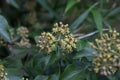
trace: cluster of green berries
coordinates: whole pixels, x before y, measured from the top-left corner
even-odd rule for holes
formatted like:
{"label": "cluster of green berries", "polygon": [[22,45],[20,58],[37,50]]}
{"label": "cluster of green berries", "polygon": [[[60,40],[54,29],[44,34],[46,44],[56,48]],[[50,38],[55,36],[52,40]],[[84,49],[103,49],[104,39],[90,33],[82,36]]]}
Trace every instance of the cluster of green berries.
{"label": "cluster of green berries", "polygon": [[55,49],[55,38],[51,33],[47,32],[48,33],[44,32],[41,34],[42,35],[38,37],[39,41],[38,40],[37,46],[39,47],[40,51],[46,51],[48,54]]}
{"label": "cluster of green berries", "polygon": [[60,45],[63,51],[67,52],[68,53],[72,52],[73,49],[76,48],[76,44],[75,44],[77,41],[78,40],[74,38],[72,34],[68,35],[66,35],[65,38],[60,40]]}
{"label": "cluster of green berries", "polygon": [[101,38],[100,39],[96,39],[95,42],[96,43],[92,43],[90,44],[92,48],[96,49],[98,53],[97,57],[93,60],[94,67],[94,71],[97,73],[100,73],[101,75],[105,75],[105,76],[114,74],[118,69],[120,66],[120,45],[119,47],[120,43],[120,39],[117,37],[119,37],[119,33],[115,30],[109,30],[109,33],[107,33],[103,34]]}
{"label": "cluster of green berries", "polygon": [[18,44],[19,46],[23,46],[30,47],[31,44],[29,42],[29,38],[28,40],[29,34],[29,30],[25,27],[20,27],[17,29],[17,33],[21,38],[20,42]]}
{"label": "cluster of green berries", "polygon": [[7,74],[4,70],[4,66],[2,65],[0,65],[0,80],[10,80],[7,78]]}
{"label": "cluster of green berries", "polygon": [[52,29],[53,33],[58,34],[60,34],[65,35],[70,33],[70,31],[68,27],[68,24],[65,25],[61,22],[58,23],[60,24],[56,23],[54,24],[54,28]]}
{"label": "cluster of green berries", "polygon": [[70,32],[69,27],[68,29],[68,24],[64,25],[61,21],[60,23],[56,23],[54,24],[54,28],[52,29],[52,33],[47,32],[43,32],[39,37],[38,39],[37,46],[38,46],[40,51],[42,51],[42,50],[48,53],[49,54],[51,52],[56,50],[57,46],[59,46],[64,53],[71,53],[72,52],[75,47],[76,49],[76,43],[77,39],[75,38],[74,37]]}

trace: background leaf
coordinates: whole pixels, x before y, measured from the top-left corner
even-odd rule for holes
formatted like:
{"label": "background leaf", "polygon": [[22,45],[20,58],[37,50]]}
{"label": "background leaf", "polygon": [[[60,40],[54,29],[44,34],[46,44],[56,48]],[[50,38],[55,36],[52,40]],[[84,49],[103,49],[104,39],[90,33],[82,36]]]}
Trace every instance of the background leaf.
{"label": "background leaf", "polygon": [[0,34],[6,41],[11,42],[11,40],[7,31],[8,27],[9,27],[8,23],[4,17],[0,15]]}
{"label": "background leaf", "polygon": [[96,27],[102,36],[102,32],[103,22],[100,12],[100,11],[94,8],[92,11],[93,17],[96,24]]}
{"label": "background leaf", "polygon": [[88,10],[87,10],[83,13],[72,23],[70,27],[71,31],[76,29],[79,25],[83,23],[83,22],[87,17],[89,13],[98,3],[93,4]]}
{"label": "background leaf", "polygon": [[65,14],[78,2],[75,0],[67,0],[67,5],[65,9]]}

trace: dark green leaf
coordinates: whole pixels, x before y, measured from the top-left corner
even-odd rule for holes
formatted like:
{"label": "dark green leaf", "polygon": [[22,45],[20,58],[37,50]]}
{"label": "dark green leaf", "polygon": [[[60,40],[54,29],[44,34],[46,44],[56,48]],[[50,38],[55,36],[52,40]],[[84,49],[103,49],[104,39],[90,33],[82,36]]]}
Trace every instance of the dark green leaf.
{"label": "dark green leaf", "polygon": [[89,43],[85,40],[79,40],[77,43],[77,51],[79,51],[85,48],[88,44]]}
{"label": "dark green leaf", "polygon": [[76,78],[73,79],[76,80],[80,80],[80,78],[79,77],[75,77],[76,75],[80,74],[81,70],[77,67],[73,65],[68,65],[63,73],[60,78],[60,80],[72,80],[70,79],[74,77]]}
{"label": "dark green leaf", "polygon": [[94,57],[93,52],[95,52],[95,50],[91,48],[85,48],[85,49],[81,51],[74,56],[74,59],[82,59],[80,58],[85,57],[89,59],[90,60],[92,60],[90,59]]}
{"label": "dark green leaf", "polygon": [[55,74],[56,75],[52,75],[46,80],[59,80],[59,76]]}
{"label": "dark green leaf", "polygon": [[36,76],[34,80],[47,80],[48,78],[48,76],[47,76],[40,75]]}

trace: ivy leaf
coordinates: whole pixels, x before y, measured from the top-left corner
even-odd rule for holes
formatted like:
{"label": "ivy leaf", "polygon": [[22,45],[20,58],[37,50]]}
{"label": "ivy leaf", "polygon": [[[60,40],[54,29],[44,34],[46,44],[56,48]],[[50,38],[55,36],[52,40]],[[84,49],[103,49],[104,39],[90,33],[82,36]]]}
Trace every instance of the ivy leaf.
{"label": "ivy leaf", "polygon": [[74,59],[80,59],[84,57],[85,57],[89,60],[92,61],[90,60],[94,57],[93,52],[95,52],[95,50],[91,48],[86,47],[86,48],[78,53],[74,56]]}
{"label": "ivy leaf", "polygon": [[59,76],[56,74],[49,76],[48,80],[59,80]]}
{"label": "ivy leaf", "polygon": [[0,34],[4,39],[10,43],[11,41],[10,37],[7,31],[7,30],[9,26],[7,21],[4,17],[0,15]]}
{"label": "ivy leaf", "polygon": [[34,80],[47,80],[48,78],[48,76],[41,75],[37,75],[39,76],[36,76]]}
{"label": "ivy leaf", "polygon": [[79,40],[76,45],[77,45],[77,51],[83,50],[88,44],[88,41],[84,40]]}
{"label": "ivy leaf", "polygon": [[16,76],[8,76],[8,79],[11,80],[21,80],[21,78]]}
{"label": "ivy leaf", "polygon": [[[60,80],[73,80],[72,78],[74,77],[74,80],[80,80],[79,76],[76,76],[77,75],[80,74],[81,71],[82,70],[74,65],[72,65],[73,64],[69,65],[65,68],[65,70],[62,75],[62,73],[60,78]],[[76,77],[75,77],[76,76]]]}

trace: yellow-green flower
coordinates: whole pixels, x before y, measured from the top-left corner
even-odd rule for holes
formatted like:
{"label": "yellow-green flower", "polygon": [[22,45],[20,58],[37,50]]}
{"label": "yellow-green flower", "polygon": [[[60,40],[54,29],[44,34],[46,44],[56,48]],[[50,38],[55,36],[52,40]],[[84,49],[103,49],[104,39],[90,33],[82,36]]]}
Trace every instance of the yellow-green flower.
{"label": "yellow-green flower", "polygon": [[66,35],[65,38],[61,39],[60,41],[60,45],[63,51],[69,53],[71,53],[72,52],[75,47],[76,49],[76,43],[77,39],[72,36],[74,35],[70,34],[68,35]]}
{"label": "yellow-green flower", "polygon": [[22,37],[28,37],[29,30],[25,27],[19,27],[17,30],[17,34],[21,36]]}
{"label": "yellow-green flower", "polygon": [[17,30],[17,34],[21,37],[20,42],[19,42],[16,44],[20,47],[24,46],[25,47],[29,47],[27,48],[31,47],[31,44],[29,42],[29,38],[28,40],[29,35],[27,34],[29,34],[29,30],[25,27],[19,27]]}
{"label": "yellow-green flower", "polygon": [[40,51],[44,51],[48,53],[48,54],[53,51],[55,50],[55,38],[51,33],[47,32],[48,33],[44,32],[38,37],[37,47],[38,46]]}
{"label": "yellow-green flower", "polygon": [[57,23],[54,24],[54,28],[52,29],[53,33],[58,34],[62,34],[63,35],[71,33],[70,32],[69,27],[68,29],[68,24],[65,25],[61,22]]}
{"label": "yellow-green flower", "polygon": [[105,75],[105,76],[114,74],[118,69],[119,66],[120,68],[120,45],[119,47],[120,43],[120,39],[117,37],[119,37],[119,33],[115,30],[109,30],[109,33],[104,33],[100,39],[95,39],[95,43],[92,43],[90,44],[92,48],[96,49],[98,53],[98,55],[94,60],[93,58],[94,70],[96,73],[100,73],[101,75]]}
{"label": "yellow-green flower", "polygon": [[4,70],[4,66],[2,65],[0,65],[0,80],[8,80],[7,76],[6,78],[7,74]]}

